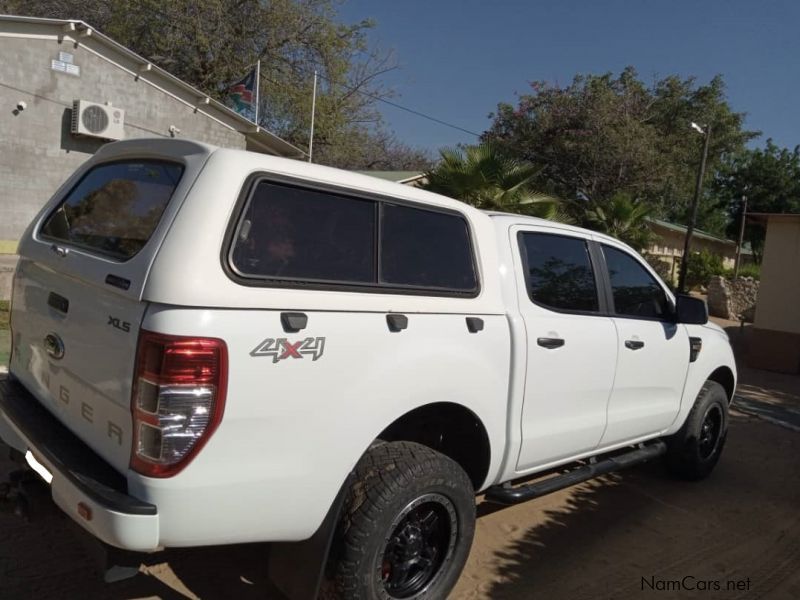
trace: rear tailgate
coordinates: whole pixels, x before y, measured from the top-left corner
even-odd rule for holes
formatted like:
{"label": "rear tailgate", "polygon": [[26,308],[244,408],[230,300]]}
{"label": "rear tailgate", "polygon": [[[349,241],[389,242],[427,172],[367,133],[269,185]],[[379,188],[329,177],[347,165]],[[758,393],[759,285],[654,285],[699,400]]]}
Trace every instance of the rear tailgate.
{"label": "rear tailgate", "polygon": [[10,371],[56,417],[117,470],[124,472],[129,465],[131,448],[131,390],[138,335],[147,304],[140,299],[150,265],[176,213],[211,150],[206,147],[183,141],[145,140],[110,145],[93,158],[70,179],[32,224],[20,245],[20,258],[14,283],[11,322],[13,344]]}

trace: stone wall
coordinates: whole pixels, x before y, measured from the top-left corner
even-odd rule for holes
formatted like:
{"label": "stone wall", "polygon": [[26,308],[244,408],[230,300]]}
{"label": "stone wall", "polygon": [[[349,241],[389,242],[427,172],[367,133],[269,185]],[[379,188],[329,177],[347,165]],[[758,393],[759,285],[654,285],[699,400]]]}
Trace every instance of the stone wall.
{"label": "stone wall", "polygon": [[708,304],[709,312],[712,316],[734,320],[741,320],[752,322],[758,295],[759,281],[750,277],[746,277],[730,280],[720,276],[711,278],[708,288]]}

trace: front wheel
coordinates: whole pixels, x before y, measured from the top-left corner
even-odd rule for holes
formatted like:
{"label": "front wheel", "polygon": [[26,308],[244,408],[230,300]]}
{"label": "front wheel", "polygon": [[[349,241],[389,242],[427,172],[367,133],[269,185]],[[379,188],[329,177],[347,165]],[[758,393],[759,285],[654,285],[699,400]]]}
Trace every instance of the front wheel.
{"label": "front wheel", "polygon": [[357,600],[445,598],[456,583],[469,553],[475,528],[475,499],[472,484],[463,469],[449,458],[425,446],[410,442],[378,443],[367,452],[356,467],[355,480],[348,494],[332,551],[329,567],[332,577],[328,596]]}
{"label": "front wheel", "polygon": [[725,390],[718,382],[706,381],[697,397],[694,405],[681,429],[667,440],[668,450],[666,458],[669,470],[675,475],[683,479],[694,480],[702,479],[709,475],[718,461],[726,440],[728,424],[728,399]]}

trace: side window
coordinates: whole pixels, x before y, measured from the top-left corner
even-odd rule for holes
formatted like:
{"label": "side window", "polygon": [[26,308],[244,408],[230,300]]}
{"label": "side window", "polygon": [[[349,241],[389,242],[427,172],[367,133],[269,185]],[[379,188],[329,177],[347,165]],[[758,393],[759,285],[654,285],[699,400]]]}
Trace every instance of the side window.
{"label": "side window", "polygon": [[588,247],[586,240],[558,235],[534,233],[522,233],[522,247],[527,271],[528,295],[534,302],[556,310],[594,312],[599,310],[597,288]]}
{"label": "side window", "polygon": [[647,270],[635,259],[627,253],[610,246],[603,245],[602,247],[608,268],[616,314],[637,317],[662,319],[667,317],[669,313],[669,304],[666,294],[661,286]]}
{"label": "side window", "polygon": [[380,239],[381,253],[380,265],[381,283],[414,287],[439,288],[463,292],[474,291],[477,286],[467,223],[459,216],[385,203],[383,207]]}
{"label": "side window", "polygon": [[351,283],[375,283],[375,247],[376,207],[375,202],[342,197],[329,193],[280,185],[262,181],[257,186],[240,223],[231,256],[232,265],[241,275],[274,279],[312,280]]}

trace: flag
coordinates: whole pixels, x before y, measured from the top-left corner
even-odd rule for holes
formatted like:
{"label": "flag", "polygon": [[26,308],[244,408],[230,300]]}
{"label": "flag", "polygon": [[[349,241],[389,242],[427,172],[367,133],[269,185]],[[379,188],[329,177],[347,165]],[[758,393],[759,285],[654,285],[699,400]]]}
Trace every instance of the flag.
{"label": "flag", "polygon": [[257,89],[257,73],[258,69],[256,65],[244,78],[230,86],[228,98],[229,104],[237,113],[253,121],[257,118],[257,108],[256,108],[258,96]]}

